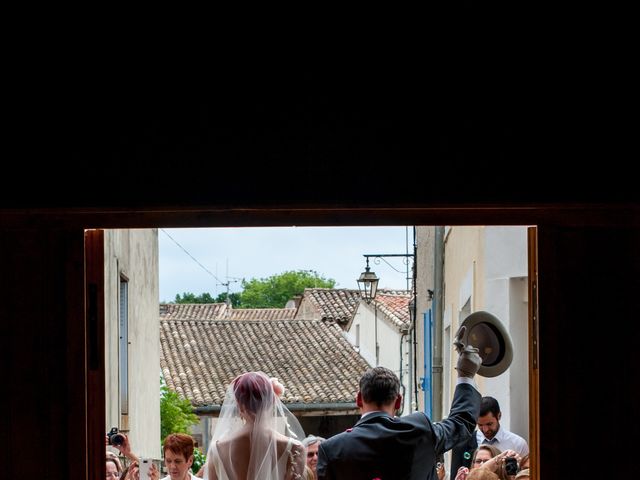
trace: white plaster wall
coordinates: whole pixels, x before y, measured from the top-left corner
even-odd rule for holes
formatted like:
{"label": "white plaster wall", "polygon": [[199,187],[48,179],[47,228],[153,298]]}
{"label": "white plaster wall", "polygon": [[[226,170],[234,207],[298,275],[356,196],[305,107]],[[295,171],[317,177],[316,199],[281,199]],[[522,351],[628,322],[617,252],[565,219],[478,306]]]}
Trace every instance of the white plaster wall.
{"label": "white plaster wall", "polygon": [[136,229],[132,230],[105,230],[105,320],[106,420],[105,431],[114,426],[125,428],[121,422],[119,405],[118,354],[119,289],[120,275],[124,274],[128,278],[129,360],[129,397],[128,434],[135,451],[139,456],[160,459],[160,454],[159,327],[158,246],[157,229]]}
{"label": "white plaster wall", "polygon": [[486,278],[527,277],[527,231],[526,227],[501,227],[493,226],[484,228],[486,251],[485,249]]}
{"label": "white plaster wall", "polygon": [[370,365],[375,366],[376,362],[375,336],[374,321],[374,312],[367,308],[363,302],[361,302],[357,308],[352,322],[350,326],[349,332],[355,339],[356,325],[360,325],[360,342],[359,346],[360,350],[360,355],[364,357]]}
{"label": "white plaster wall", "polygon": [[484,309],[497,316],[510,334],[514,350],[514,358],[509,369],[500,376],[485,380],[483,394],[495,397],[499,402],[502,412],[501,425],[528,439],[528,353],[527,349],[528,321],[527,276],[527,240],[526,227],[485,227],[485,277],[481,280],[486,284],[484,303]]}
{"label": "white plaster wall", "polygon": [[528,440],[529,434],[529,405],[528,358],[528,281],[526,277],[510,279],[510,319],[509,332],[512,339],[514,350],[514,357],[510,369],[511,380],[510,391],[510,417],[509,422],[510,430]]}
{"label": "white plaster wall", "polygon": [[[375,312],[372,306],[368,306],[365,302],[360,302],[355,314],[348,333],[348,338],[355,339],[356,325],[360,325],[360,353],[370,365],[376,366],[376,330],[375,325],[376,321]],[[390,369],[400,377],[400,347],[401,333],[386,320],[385,321],[383,312],[377,311],[377,333],[379,349],[379,357],[377,365]],[[402,383],[405,387],[404,406],[403,414],[410,413],[409,396],[410,383],[408,359],[409,355],[409,342],[408,335],[403,344],[403,360]]]}

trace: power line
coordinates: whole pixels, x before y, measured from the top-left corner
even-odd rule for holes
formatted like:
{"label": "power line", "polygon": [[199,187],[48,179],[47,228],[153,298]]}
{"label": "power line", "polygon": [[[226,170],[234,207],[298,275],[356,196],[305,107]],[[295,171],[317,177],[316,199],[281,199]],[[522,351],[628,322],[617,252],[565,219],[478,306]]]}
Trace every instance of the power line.
{"label": "power line", "polygon": [[179,247],[193,260],[204,270],[212,276],[219,283],[224,285],[224,283],[214,274],[203,265],[194,257],[181,245],[163,229],[159,229],[166,235]]}

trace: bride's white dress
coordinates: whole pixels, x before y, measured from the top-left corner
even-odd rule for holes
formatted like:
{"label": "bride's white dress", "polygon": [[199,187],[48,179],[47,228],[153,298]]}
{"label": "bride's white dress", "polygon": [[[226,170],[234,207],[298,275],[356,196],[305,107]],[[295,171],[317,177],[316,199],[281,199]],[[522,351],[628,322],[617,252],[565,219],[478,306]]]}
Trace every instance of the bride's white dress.
{"label": "bride's white dress", "polygon": [[282,386],[278,387],[264,372],[257,371],[244,373],[234,378],[227,388],[224,401],[212,435],[207,456],[207,465],[205,471],[205,479],[211,479],[215,476],[219,480],[292,480],[301,479],[306,465],[305,449],[300,440],[304,437],[304,431],[296,418],[282,403],[276,392],[282,393]]}
{"label": "bride's white dress", "polygon": [[[291,459],[292,453],[293,440],[290,438],[287,443],[285,450],[277,462],[277,465],[269,478],[261,479],[262,480],[285,480],[285,478],[300,478],[302,476],[292,471],[287,476],[287,463],[290,462],[290,470],[291,470],[295,462],[289,460]],[[225,469],[224,465],[218,453],[217,444],[213,443],[211,446],[210,455],[212,456],[212,460],[218,480],[235,480],[235,478],[229,476]],[[279,477],[277,472],[282,472]]]}

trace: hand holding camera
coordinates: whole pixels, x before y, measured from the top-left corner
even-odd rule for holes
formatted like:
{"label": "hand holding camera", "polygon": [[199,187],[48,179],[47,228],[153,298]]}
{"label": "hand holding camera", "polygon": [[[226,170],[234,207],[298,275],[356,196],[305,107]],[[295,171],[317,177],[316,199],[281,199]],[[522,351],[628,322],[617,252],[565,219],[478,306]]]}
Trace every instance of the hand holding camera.
{"label": "hand holding camera", "polygon": [[132,461],[137,461],[139,460],[137,456],[133,451],[129,440],[126,434],[119,431],[117,427],[113,427],[106,435],[108,445],[111,445],[117,449],[121,454],[128,458]]}
{"label": "hand holding camera", "polygon": [[505,458],[505,473],[508,475],[515,475],[517,474],[519,470],[518,463],[517,459],[514,457],[509,457]]}
{"label": "hand holding camera", "polygon": [[465,377],[473,379],[481,365],[482,360],[478,353],[478,349],[470,345],[465,346],[462,342],[462,339],[467,328],[463,326],[458,331],[456,338],[453,344],[459,354],[459,356],[456,368],[459,377]]}
{"label": "hand holding camera", "polygon": [[122,446],[125,442],[126,438],[124,434],[120,433],[117,427],[113,427],[106,435],[108,440],[108,444],[117,447]]}
{"label": "hand holding camera", "polygon": [[512,476],[517,474],[519,470],[519,465],[521,458],[514,450],[507,449],[483,464],[483,468],[487,468],[496,473],[502,471],[504,475]]}

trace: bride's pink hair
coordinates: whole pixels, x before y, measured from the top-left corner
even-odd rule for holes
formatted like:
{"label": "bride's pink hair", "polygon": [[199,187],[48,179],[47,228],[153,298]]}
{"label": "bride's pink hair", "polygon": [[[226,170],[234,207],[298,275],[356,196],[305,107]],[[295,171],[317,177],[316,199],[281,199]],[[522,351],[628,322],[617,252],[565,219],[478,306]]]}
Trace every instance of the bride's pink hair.
{"label": "bride's pink hair", "polygon": [[271,379],[261,372],[249,372],[236,377],[233,381],[234,394],[239,407],[241,407],[248,412],[256,414],[262,410],[273,407],[275,396]]}

